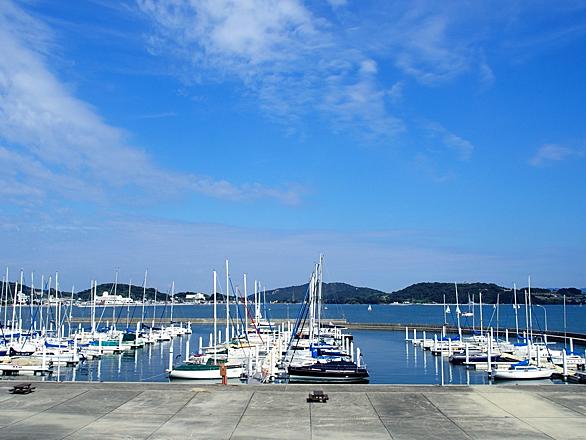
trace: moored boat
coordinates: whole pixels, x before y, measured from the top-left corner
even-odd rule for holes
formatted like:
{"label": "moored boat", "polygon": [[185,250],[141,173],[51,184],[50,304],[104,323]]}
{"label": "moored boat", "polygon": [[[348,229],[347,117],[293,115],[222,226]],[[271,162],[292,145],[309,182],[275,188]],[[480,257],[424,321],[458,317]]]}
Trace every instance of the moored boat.
{"label": "moored boat", "polygon": [[513,365],[507,369],[492,369],[491,374],[494,379],[507,380],[522,380],[543,379],[547,379],[551,377],[554,371],[554,370],[548,368],[538,367],[533,365],[529,365],[527,361],[523,361]]}
{"label": "moored boat", "polygon": [[228,379],[239,378],[242,373],[244,373],[244,368],[240,364],[219,363],[221,362],[214,363],[213,359],[205,356],[195,356],[188,361],[171,369],[168,373],[170,379],[212,380],[216,379],[218,380],[222,379],[221,372],[221,366],[225,365],[226,369],[226,375]]}
{"label": "moored boat", "polygon": [[346,383],[359,382],[367,382],[369,375],[366,368],[357,366],[357,364],[351,361],[341,360],[331,360],[333,361],[322,362],[318,361],[310,365],[292,366],[288,367],[289,378],[290,382],[302,381],[303,382],[342,382]]}

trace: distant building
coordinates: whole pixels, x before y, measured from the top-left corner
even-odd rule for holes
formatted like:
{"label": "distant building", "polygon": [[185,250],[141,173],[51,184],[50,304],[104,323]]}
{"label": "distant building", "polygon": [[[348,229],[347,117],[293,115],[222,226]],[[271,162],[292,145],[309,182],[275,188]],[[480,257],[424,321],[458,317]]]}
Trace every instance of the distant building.
{"label": "distant building", "polygon": [[186,294],[185,299],[186,302],[201,303],[205,303],[206,299],[205,295],[201,293],[196,293],[194,294]]}
{"label": "distant building", "polygon": [[96,296],[95,301],[97,305],[123,305],[132,304],[133,302],[132,298],[125,297],[121,295],[110,295],[108,291],[104,291],[102,296]]}

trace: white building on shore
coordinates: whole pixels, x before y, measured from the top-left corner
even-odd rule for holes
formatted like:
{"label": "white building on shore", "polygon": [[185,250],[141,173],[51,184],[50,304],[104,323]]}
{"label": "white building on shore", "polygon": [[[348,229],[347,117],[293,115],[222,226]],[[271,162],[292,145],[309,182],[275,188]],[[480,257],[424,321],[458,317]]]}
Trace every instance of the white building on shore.
{"label": "white building on shore", "polygon": [[193,294],[188,294],[184,297],[186,302],[197,303],[205,303],[206,299],[205,295],[201,293],[197,293]]}
{"label": "white building on shore", "polygon": [[132,304],[133,300],[131,298],[125,297],[121,295],[112,295],[108,292],[104,290],[102,296],[96,296],[95,301],[97,305],[123,305]]}

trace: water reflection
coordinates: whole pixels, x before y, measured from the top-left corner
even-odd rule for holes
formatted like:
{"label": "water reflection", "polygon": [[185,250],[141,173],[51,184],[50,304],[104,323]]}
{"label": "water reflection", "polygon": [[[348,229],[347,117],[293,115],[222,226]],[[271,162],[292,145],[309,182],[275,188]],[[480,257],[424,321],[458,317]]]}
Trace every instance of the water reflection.
{"label": "water reflection", "polygon": [[[470,370],[463,366],[452,366],[446,357],[433,355],[429,352],[404,341],[405,336],[404,332],[368,330],[353,330],[355,346],[360,347],[370,373],[370,383],[411,384],[440,384],[442,366],[445,384],[488,384],[488,376],[486,371]],[[166,373],[169,363],[169,350],[172,345],[175,356],[174,362],[178,363],[183,361],[200,346],[194,347],[196,341],[207,339],[211,329],[210,325],[194,325],[191,337],[179,337],[170,342],[150,344],[141,349],[133,350],[122,354],[105,356],[100,359],[88,360],[81,363],[75,368],[63,367],[56,369],[54,374],[40,379],[45,380],[81,381],[168,381]]]}

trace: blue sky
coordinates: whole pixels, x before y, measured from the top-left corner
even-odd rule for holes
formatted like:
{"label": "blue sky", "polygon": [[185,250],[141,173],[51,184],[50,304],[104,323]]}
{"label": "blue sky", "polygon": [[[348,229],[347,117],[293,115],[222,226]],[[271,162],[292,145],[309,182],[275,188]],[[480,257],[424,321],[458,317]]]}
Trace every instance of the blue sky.
{"label": "blue sky", "polygon": [[140,280],[147,267],[153,284],[164,290],[174,279],[179,289],[209,290],[211,270],[230,258],[236,280],[244,270],[271,288],[305,281],[320,251],[326,255],[326,279],[391,290],[419,281],[489,281],[522,284],[530,273],[536,285],[586,287],[585,241],[586,97],[586,8],[582,2],[410,2],[265,0],[79,1],[8,0],[0,3],[0,209],[1,265],[8,265],[14,277],[19,269],[39,274],[59,271],[65,283],[86,287],[91,279],[110,280],[119,267],[121,280]]}

